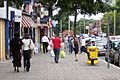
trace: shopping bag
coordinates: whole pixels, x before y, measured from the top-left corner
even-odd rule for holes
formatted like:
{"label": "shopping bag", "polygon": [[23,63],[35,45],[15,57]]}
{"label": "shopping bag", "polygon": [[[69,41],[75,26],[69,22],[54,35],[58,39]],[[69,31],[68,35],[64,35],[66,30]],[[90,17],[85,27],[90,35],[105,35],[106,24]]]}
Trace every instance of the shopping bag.
{"label": "shopping bag", "polygon": [[51,49],[50,52],[51,56],[54,57],[55,55],[53,49]]}
{"label": "shopping bag", "polygon": [[64,50],[61,50],[60,52],[60,56],[61,58],[65,58],[65,54]]}
{"label": "shopping bag", "polygon": [[49,45],[48,44],[47,50],[51,50],[51,46]]}

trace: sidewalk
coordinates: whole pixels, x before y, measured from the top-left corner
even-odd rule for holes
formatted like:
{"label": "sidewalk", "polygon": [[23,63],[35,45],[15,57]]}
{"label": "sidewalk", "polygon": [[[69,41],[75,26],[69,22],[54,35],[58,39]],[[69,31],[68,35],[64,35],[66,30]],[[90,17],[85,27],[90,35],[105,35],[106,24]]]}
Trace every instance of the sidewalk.
{"label": "sidewalk", "polygon": [[66,58],[60,60],[59,64],[54,63],[54,62],[50,54],[43,54],[41,53],[34,55],[31,61],[31,67],[30,72],[24,72],[23,67],[21,68],[19,73],[15,72],[13,72],[13,68],[12,65],[11,60],[5,61],[0,61],[0,80],[120,80],[120,69],[114,68],[116,67],[110,66],[109,70],[107,67],[107,64],[102,62],[100,59],[99,63],[95,66],[93,66],[86,64],[86,57],[84,53],[79,55],[79,60],[77,63],[74,58],[74,54],[71,54],[71,55],[66,52]]}

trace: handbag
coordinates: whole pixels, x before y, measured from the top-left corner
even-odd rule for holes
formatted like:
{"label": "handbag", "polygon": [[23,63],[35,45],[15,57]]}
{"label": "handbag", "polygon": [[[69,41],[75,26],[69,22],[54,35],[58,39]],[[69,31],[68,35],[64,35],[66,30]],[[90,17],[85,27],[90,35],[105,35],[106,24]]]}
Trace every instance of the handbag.
{"label": "handbag", "polygon": [[47,50],[51,50],[51,48],[50,43],[47,48]]}
{"label": "handbag", "polygon": [[29,50],[34,50],[34,44],[31,43],[31,39],[29,45]]}
{"label": "handbag", "polygon": [[56,57],[55,56],[53,49],[51,49],[50,53],[52,57]]}

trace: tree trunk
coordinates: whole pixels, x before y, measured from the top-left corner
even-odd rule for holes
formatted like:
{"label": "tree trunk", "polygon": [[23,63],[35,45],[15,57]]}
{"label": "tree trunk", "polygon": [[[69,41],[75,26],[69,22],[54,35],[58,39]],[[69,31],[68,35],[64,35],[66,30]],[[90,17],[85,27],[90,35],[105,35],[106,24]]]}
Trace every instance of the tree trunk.
{"label": "tree trunk", "polygon": [[49,17],[52,17],[53,14],[53,10],[51,6],[48,8],[49,13]]}
{"label": "tree trunk", "polygon": [[76,26],[77,14],[77,4],[75,4],[75,12],[74,23],[74,36],[76,36]]}

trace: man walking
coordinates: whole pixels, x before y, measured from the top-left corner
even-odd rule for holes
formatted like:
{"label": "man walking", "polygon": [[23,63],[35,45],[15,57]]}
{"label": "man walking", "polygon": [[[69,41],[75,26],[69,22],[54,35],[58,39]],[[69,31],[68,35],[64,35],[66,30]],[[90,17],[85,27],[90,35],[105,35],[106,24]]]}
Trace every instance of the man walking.
{"label": "man walking", "polygon": [[61,43],[62,42],[60,38],[56,35],[56,37],[52,40],[54,48],[54,50],[55,58],[54,56],[55,63],[58,63],[60,51]]}

